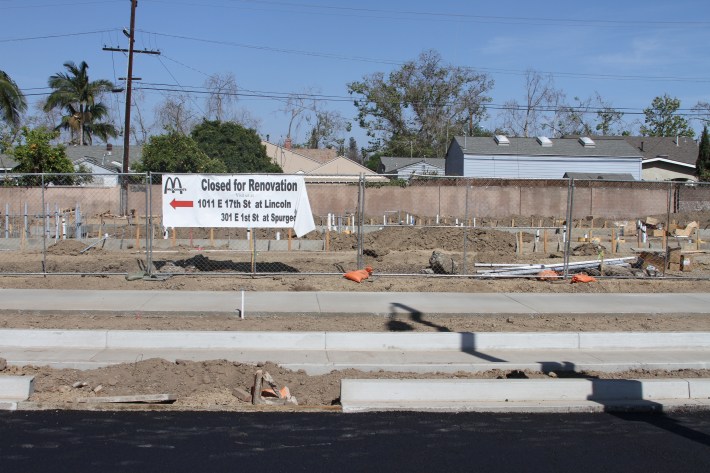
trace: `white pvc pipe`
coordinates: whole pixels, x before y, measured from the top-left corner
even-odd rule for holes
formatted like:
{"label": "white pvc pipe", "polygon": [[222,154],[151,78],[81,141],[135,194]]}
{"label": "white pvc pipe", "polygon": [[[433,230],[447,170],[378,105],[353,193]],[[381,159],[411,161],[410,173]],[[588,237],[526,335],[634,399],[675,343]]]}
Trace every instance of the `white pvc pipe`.
{"label": "white pvc pipe", "polygon": [[245,318],[245,291],[243,290],[241,290],[241,303],[240,318],[243,319]]}

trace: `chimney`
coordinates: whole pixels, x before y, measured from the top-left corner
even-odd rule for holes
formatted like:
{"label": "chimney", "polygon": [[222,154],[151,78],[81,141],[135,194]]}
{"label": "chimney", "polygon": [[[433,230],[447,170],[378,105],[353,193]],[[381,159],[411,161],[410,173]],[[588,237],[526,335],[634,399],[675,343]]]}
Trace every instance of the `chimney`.
{"label": "chimney", "polygon": [[643,153],[644,149],[644,141],[641,141],[640,146],[640,151],[642,151]]}
{"label": "chimney", "polygon": [[284,148],[288,150],[291,150],[292,148],[292,141],[290,137],[287,137],[284,142]]}

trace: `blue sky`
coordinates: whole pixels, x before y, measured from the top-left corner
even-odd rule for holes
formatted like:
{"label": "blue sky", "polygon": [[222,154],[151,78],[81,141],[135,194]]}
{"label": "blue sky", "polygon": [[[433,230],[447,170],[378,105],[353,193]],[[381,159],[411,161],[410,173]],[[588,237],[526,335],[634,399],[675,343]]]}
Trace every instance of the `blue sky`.
{"label": "blue sky", "polygon": [[[554,74],[555,86],[565,91],[568,98],[585,98],[598,93],[615,107],[638,113],[656,97],[666,93],[681,100],[683,109],[689,109],[699,101],[710,101],[710,64],[707,49],[710,44],[710,3],[706,0],[561,2],[508,1],[504,3],[442,0],[328,2],[321,0],[250,1],[246,0],[139,0],[136,19],[136,48],[162,51],[160,56],[136,55],[134,73],[144,85],[163,84],[157,88],[188,90],[203,86],[207,75],[233,73],[241,90],[269,96],[309,90],[333,98],[320,104],[352,120],[357,112],[348,97],[346,84],[376,71],[388,72],[427,49],[439,50],[445,62],[487,72],[496,83],[491,93],[494,105],[523,98],[525,69]],[[92,79],[114,79],[126,76],[126,55],[102,51],[102,46],[128,47],[121,30],[129,26],[130,0],[0,0],[0,68],[10,74],[27,95],[31,106],[46,95],[47,77],[62,70],[64,61],[88,62]],[[277,142],[285,136],[288,125],[283,102],[267,97],[241,97],[235,106],[260,119],[259,132]],[[172,92],[146,90],[140,107],[150,122],[155,105]],[[190,94],[192,107],[205,108],[203,95]],[[117,114],[123,114],[120,94],[109,98]],[[364,133],[356,127],[351,134],[364,146]],[[491,109],[488,127],[497,124],[497,112]],[[305,141],[306,127],[301,126],[295,141]]]}

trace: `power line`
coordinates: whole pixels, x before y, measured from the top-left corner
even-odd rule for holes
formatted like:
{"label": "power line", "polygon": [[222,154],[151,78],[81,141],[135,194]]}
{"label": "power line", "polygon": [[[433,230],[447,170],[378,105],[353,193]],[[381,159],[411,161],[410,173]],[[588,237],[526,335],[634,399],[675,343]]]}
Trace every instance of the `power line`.
{"label": "power line", "polygon": [[[326,102],[351,102],[357,99],[350,96],[327,95],[323,94],[268,91],[238,91],[236,92],[222,92],[223,95],[259,99],[283,101],[295,97],[300,97],[315,101]],[[143,82],[133,88],[146,91],[207,95],[215,93],[208,88],[201,86],[190,86],[178,84],[172,84]],[[554,107],[540,106],[529,108],[533,111],[554,113],[562,111],[571,113],[594,114],[610,110],[606,108],[585,108],[566,106]],[[485,103],[485,108],[491,110],[515,110],[520,111],[529,110],[525,105],[514,106],[503,104]],[[708,114],[692,108],[679,108],[674,115],[690,117],[704,117]],[[625,115],[643,115],[645,109],[626,107],[612,107],[611,110],[623,113]],[[27,96],[47,96],[50,92],[44,93],[37,93],[23,94]],[[200,106],[193,102],[202,113],[204,113]],[[453,103],[447,103],[443,105],[453,105]],[[173,75],[168,69],[168,74]]]}
{"label": "power line", "polygon": [[139,30],[142,32],[165,37],[214,44],[215,44],[275,52],[294,54],[316,57],[374,63],[396,65],[400,65],[405,64],[400,61],[396,61],[370,58],[358,56],[348,56],[337,54],[293,49],[281,48],[219,40],[192,37],[183,35],[178,35],[163,33],[152,32],[144,30]]}
{"label": "power line", "polygon": [[19,9],[46,8],[49,7],[64,7],[68,6],[89,5],[96,4],[117,3],[117,0],[96,0],[92,1],[70,2],[58,3],[36,4],[26,4],[0,7],[0,10]]}
{"label": "power line", "polygon": [[[159,36],[198,42],[280,53],[349,61],[401,66],[407,62],[384,59],[372,58],[360,56],[350,56],[339,54],[294,49],[280,48],[221,40],[217,40],[187,36],[145,31],[140,31]],[[665,76],[632,75],[596,74],[559,71],[536,71],[543,74],[569,78],[635,81],[666,82],[710,82],[710,78],[700,77]],[[467,70],[501,74],[520,75],[525,75],[528,71],[520,70],[463,66]]]}
{"label": "power line", "polygon": [[67,37],[79,36],[99,34],[116,31],[119,29],[113,29],[99,30],[86,32],[72,33],[60,34],[56,34],[40,36],[26,37],[18,38],[0,39],[0,43],[17,42],[26,41]]}
{"label": "power line", "polygon": [[[434,19],[456,21],[481,22],[501,24],[528,24],[549,26],[554,25],[568,25],[578,27],[622,27],[627,28],[631,26],[646,28],[653,27],[710,27],[710,22],[706,21],[686,20],[679,21],[667,20],[611,20],[591,18],[560,18],[546,17],[478,15],[463,13],[452,13],[396,9],[384,9],[328,5],[308,3],[298,3],[257,0],[233,0],[227,3],[244,3],[257,6],[272,6],[282,8],[292,8],[287,12],[298,12],[310,14],[334,14],[352,16],[355,14],[367,14],[367,18],[395,19],[400,20],[419,19],[430,20]],[[147,0],[156,3],[164,3],[172,5],[181,5],[220,8],[241,8],[234,5],[228,5],[202,2]],[[309,9],[308,13],[302,10]]]}

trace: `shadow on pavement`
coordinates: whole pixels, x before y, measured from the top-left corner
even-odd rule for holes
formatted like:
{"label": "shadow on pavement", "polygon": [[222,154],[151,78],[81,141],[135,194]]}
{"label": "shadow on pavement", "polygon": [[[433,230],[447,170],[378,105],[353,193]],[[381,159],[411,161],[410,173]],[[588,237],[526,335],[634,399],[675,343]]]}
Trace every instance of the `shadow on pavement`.
{"label": "shadow on pavement", "polygon": [[[390,303],[391,308],[387,325],[388,330],[397,332],[414,331],[414,326],[409,322],[402,321],[397,319],[400,310],[408,314],[408,318],[411,322],[433,328],[442,333],[453,333],[446,327],[424,319],[424,315],[421,311],[400,303]],[[461,351],[481,359],[492,362],[505,362],[505,360],[485,354],[476,350],[476,334],[469,332],[459,332],[460,338],[460,345]]]}
{"label": "shadow on pavement", "polygon": [[677,420],[662,412],[657,412],[652,414],[632,412],[615,412],[610,414],[619,419],[629,422],[644,422],[650,425],[706,446],[710,446],[710,435],[683,425]]}

